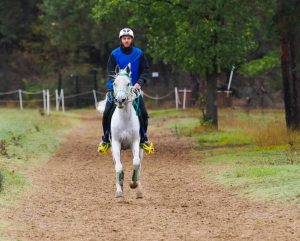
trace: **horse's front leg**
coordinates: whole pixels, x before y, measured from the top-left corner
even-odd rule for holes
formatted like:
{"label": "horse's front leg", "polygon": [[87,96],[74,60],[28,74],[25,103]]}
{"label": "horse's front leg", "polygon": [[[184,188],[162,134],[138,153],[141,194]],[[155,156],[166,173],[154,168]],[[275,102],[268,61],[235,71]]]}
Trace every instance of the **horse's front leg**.
{"label": "horse's front leg", "polygon": [[134,142],[132,147],[133,159],[133,165],[134,169],[133,171],[132,180],[130,184],[130,187],[133,189],[137,188],[137,198],[141,198],[143,197],[142,192],[140,179],[141,171],[141,161],[140,154],[139,141],[135,141],[137,142]]}
{"label": "horse's front leg", "polygon": [[112,140],[112,154],[115,166],[116,178],[116,197],[123,197],[123,188],[124,176],[123,167],[121,161],[121,146],[119,142]]}

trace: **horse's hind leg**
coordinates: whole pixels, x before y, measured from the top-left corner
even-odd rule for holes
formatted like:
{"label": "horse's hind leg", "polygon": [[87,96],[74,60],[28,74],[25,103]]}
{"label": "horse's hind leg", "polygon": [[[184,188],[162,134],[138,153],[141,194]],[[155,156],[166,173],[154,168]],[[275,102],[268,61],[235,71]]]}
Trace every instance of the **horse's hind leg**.
{"label": "horse's hind leg", "polygon": [[116,177],[116,197],[123,197],[123,188],[124,174],[122,165],[121,161],[120,152],[120,145],[118,142],[112,141],[112,153],[115,165]]}

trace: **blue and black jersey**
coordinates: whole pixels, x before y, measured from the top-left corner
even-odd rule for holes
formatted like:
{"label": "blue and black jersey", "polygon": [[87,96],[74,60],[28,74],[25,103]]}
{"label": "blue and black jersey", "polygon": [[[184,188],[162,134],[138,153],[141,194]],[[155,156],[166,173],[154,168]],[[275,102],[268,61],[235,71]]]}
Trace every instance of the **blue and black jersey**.
{"label": "blue and black jersey", "polygon": [[109,58],[107,66],[108,78],[107,85],[106,85],[108,90],[112,90],[113,88],[113,84],[112,86],[113,81],[110,76],[115,74],[115,69],[117,64],[122,69],[123,69],[129,64],[127,63],[131,63],[131,81],[133,86],[136,83],[141,84],[139,85],[143,86],[149,73],[149,66],[146,58],[142,50],[138,48],[133,46],[129,48],[125,48],[121,46],[113,50]]}

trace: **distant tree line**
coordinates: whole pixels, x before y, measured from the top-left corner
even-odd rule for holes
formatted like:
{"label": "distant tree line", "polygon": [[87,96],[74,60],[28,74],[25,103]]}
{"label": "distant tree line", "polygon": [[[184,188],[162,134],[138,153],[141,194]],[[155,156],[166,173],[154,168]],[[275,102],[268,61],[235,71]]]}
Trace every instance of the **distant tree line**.
{"label": "distant tree line", "polygon": [[[30,80],[38,82],[40,76],[47,77],[51,84],[59,89],[64,85],[62,76],[70,76],[75,84],[83,73],[93,76],[93,87],[97,89],[98,85],[97,75],[105,76],[106,61],[110,52],[117,45],[116,36],[121,27],[128,26],[133,28],[137,37],[137,44],[144,49],[152,61],[171,65],[173,70],[187,72],[191,77],[193,89],[198,91],[200,77],[206,80],[206,106],[205,119],[215,126],[218,124],[217,117],[216,92],[218,76],[224,73],[228,74],[234,64],[242,74],[250,75],[273,67],[280,55],[280,40],[281,42],[281,53],[282,74],[284,82],[285,104],[288,127],[300,129],[300,125],[299,48],[299,4],[297,0],[267,0],[263,1],[227,0],[117,0],[112,1],[92,0],[2,0],[0,4],[0,71],[4,74],[4,68],[19,71],[18,56],[28,61]],[[13,84],[13,77],[9,78],[0,74],[0,83]]]}

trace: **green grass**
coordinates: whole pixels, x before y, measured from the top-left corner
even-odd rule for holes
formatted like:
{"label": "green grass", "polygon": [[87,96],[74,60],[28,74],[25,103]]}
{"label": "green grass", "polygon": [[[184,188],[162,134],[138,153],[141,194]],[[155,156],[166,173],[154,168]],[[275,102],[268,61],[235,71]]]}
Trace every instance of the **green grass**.
{"label": "green grass", "polygon": [[194,116],[196,116],[200,114],[199,110],[188,110],[184,111],[179,109],[180,110],[172,109],[165,109],[161,110],[150,110],[149,113],[150,118],[163,117],[179,117],[181,118],[185,116],[189,117]]}
{"label": "green grass", "polygon": [[23,188],[30,184],[29,180],[28,180],[22,175],[13,171],[3,168],[4,169],[0,169],[1,174],[3,177],[3,183],[1,191],[0,202],[2,204],[9,203],[13,198],[17,196],[22,192]]}
{"label": "green grass", "polygon": [[0,171],[3,178],[2,185],[2,190],[0,193],[0,203],[3,204],[13,202],[21,191],[30,185],[30,181],[26,177],[26,172],[48,160],[58,147],[63,140],[64,134],[73,126],[79,123],[79,114],[69,113],[53,113],[49,116],[43,116],[36,110],[24,110],[22,111],[14,109],[1,109],[0,128]]}
{"label": "green grass", "polygon": [[202,146],[234,146],[250,144],[252,140],[251,136],[247,135],[246,134],[242,132],[232,131],[228,131],[222,130],[224,131],[212,132],[208,132],[201,134],[198,138],[198,143]]}
{"label": "green grass", "polygon": [[220,182],[237,187],[244,194],[251,197],[255,197],[259,199],[276,201],[283,202],[281,201],[297,204],[299,203],[300,193],[300,165],[278,165],[276,166],[266,166],[240,167],[221,172],[221,173],[217,178]]}
{"label": "green grass", "polygon": [[177,135],[191,136],[195,142],[195,150],[199,157],[202,164],[209,166],[209,170],[213,170],[207,176],[225,185],[229,185],[235,187],[243,194],[250,197],[258,199],[300,204],[300,154],[300,133],[287,131],[285,127],[284,115],[283,111],[275,110],[253,111],[247,113],[240,110],[219,110],[219,125],[218,130],[200,124],[200,118],[194,115],[188,116],[185,114],[180,118],[177,116],[175,120],[169,121],[168,126],[174,130]]}

